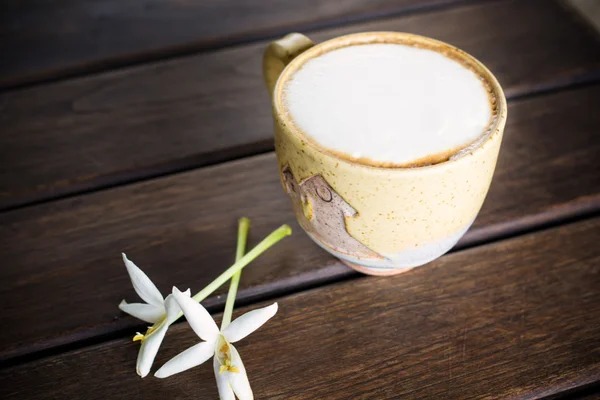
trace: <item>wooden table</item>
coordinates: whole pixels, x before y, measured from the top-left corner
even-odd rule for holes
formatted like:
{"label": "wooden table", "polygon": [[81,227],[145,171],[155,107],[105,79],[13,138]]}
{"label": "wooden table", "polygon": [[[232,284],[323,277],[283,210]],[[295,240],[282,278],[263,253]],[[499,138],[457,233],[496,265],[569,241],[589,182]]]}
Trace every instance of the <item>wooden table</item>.
{"label": "wooden table", "polygon": [[[165,380],[137,377],[134,368],[138,347],[130,338],[146,324],[118,311],[119,300],[136,298],[118,253],[125,251],[168,294],[172,285],[201,289],[233,261],[237,217],[252,219],[251,244],[284,222],[296,231],[244,271],[236,315],[275,300],[281,305],[277,317],[239,345],[257,399],[518,398],[600,398],[600,36],[561,2],[549,0],[464,1],[460,0],[217,1],[7,1],[0,15],[0,127],[0,272],[2,313],[0,335],[0,399],[213,399],[217,393],[211,367],[200,367]],[[360,276],[315,246],[296,224],[276,172],[269,101],[261,76],[262,51],[269,41],[291,31],[301,31],[320,41],[347,33],[371,30],[409,31],[447,41],[478,57],[497,75],[509,99],[509,119],[494,181],[483,209],[471,230],[451,253],[421,268],[388,279]],[[157,358],[156,367],[198,340],[185,321],[172,326]],[[203,303],[212,313],[222,312],[225,287]]]}

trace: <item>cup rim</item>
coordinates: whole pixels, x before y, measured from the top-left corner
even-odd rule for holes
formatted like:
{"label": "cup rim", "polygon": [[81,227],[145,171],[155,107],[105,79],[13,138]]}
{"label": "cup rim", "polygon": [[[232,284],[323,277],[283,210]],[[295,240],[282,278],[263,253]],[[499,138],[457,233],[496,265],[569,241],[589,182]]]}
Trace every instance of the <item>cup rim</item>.
{"label": "cup rim", "polygon": [[[476,58],[452,45],[429,37],[403,32],[376,31],[351,34],[338,37],[319,43],[308,49],[293,59],[284,69],[277,80],[273,94],[273,105],[276,117],[296,138],[309,146],[319,153],[323,153],[341,162],[376,170],[397,171],[432,170],[448,167],[467,158],[467,156],[483,151],[487,143],[500,138],[507,119],[507,108],[506,99],[502,88],[494,75]],[[434,164],[411,166],[387,165],[374,165],[357,161],[344,157],[338,152],[320,145],[297,126],[290,114],[282,105],[283,101],[283,87],[293,74],[311,59],[333,50],[354,45],[369,44],[372,43],[384,43],[407,44],[432,50],[444,50],[444,55],[456,60],[477,73],[484,78],[486,83],[491,89],[492,98],[495,99],[495,117],[487,131],[470,144],[464,147],[448,159]]]}

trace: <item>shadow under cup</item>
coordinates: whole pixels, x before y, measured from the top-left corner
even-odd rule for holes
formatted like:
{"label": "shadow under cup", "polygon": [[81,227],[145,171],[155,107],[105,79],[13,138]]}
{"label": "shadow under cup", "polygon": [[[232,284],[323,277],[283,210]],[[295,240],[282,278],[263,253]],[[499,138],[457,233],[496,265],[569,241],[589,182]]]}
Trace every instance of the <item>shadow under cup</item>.
{"label": "shadow under cup", "polygon": [[[372,32],[344,36],[315,45],[303,35],[291,34],[270,45],[265,54],[264,63],[264,76],[272,96],[275,132],[275,146],[283,188],[291,199],[297,220],[309,236],[320,246],[356,270],[373,275],[392,275],[434,260],[452,248],[470,227],[479,212],[489,188],[497,160],[507,114],[506,102],[502,89],[495,78],[485,66],[468,54],[450,45],[428,38],[411,34],[391,32]],[[343,47],[373,43],[395,43],[433,50],[459,62],[479,75],[488,91],[493,112],[489,128],[475,142],[439,163],[414,167],[380,166],[363,163],[319,146],[296,126],[284,105],[284,88],[286,83],[305,62],[327,52]]]}

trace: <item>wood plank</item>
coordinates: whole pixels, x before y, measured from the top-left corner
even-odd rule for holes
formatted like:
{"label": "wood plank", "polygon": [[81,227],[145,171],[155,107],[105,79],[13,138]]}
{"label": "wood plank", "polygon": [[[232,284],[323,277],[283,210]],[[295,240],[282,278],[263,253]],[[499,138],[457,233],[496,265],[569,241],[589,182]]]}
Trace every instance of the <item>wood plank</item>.
{"label": "wood plank", "polygon": [[144,0],[131,3],[118,0],[87,1],[33,1],[10,0],[2,2],[0,15],[0,53],[8,55],[0,65],[0,87],[16,86],[44,80],[53,79],[176,55],[187,54],[284,34],[291,30],[302,30],[333,25],[350,21],[390,14],[413,12],[466,1],[462,0],[341,0],[334,3],[311,0],[300,2],[269,0],[242,2],[231,0],[205,1],[164,1]]}
{"label": "wood plank", "polygon": [[[358,398],[461,399],[540,398],[593,382],[600,378],[600,278],[600,217],[452,254],[422,268],[390,278],[363,278],[278,299],[279,314],[237,347],[241,353],[257,399],[339,399]],[[217,397],[211,363],[164,380],[149,377],[142,380],[135,374],[134,365],[138,346],[125,338],[0,371],[0,393],[4,399],[23,398],[48,399],[57,396],[72,399],[136,398],[153,399],[212,399]],[[171,328],[157,358],[157,366],[199,340],[187,324],[177,324]]]}
{"label": "wood plank", "polygon": [[[0,117],[3,133],[0,137],[0,209],[72,194],[267,151],[272,149],[272,122],[268,97],[262,81],[260,65],[265,42],[222,51],[24,90],[7,93],[0,97]],[[385,30],[407,31],[427,35],[453,43],[478,57],[496,73],[509,97],[600,77],[600,43],[558,6],[546,0],[514,0],[476,5],[420,15],[395,18],[326,31],[312,35],[318,41],[356,31]]]}
{"label": "wood plank", "polygon": [[[124,251],[146,271],[164,293],[174,285],[191,285],[193,290],[199,290],[231,263],[234,252],[237,217],[248,216],[253,222],[251,237],[254,242],[282,223],[292,223],[296,234],[271,250],[246,270],[243,280],[242,302],[350,276],[351,272],[312,243],[295,223],[289,202],[281,189],[273,153],[177,175],[0,214],[0,252],[2,258],[0,298],[4,299],[3,322],[12,329],[3,331],[0,343],[0,360],[95,337],[143,328],[139,322],[118,312],[116,305],[123,298],[131,299],[131,287],[118,253]],[[600,125],[600,114],[595,111],[600,90],[597,86],[511,102],[505,137],[494,181],[485,204],[474,226],[459,244],[464,247],[600,209],[600,142],[596,140]],[[207,304],[217,307],[224,299],[212,298]]]}

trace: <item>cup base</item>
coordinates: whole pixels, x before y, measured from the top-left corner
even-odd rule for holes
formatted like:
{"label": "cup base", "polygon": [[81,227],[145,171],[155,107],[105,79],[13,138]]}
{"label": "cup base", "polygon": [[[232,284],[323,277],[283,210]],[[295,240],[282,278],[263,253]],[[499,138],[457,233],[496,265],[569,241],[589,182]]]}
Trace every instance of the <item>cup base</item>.
{"label": "cup base", "polygon": [[398,268],[390,269],[384,269],[378,270],[371,268],[352,263],[346,260],[340,259],[340,261],[349,267],[361,273],[374,276],[388,276],[397,275],[409,271],[415,267]]}

